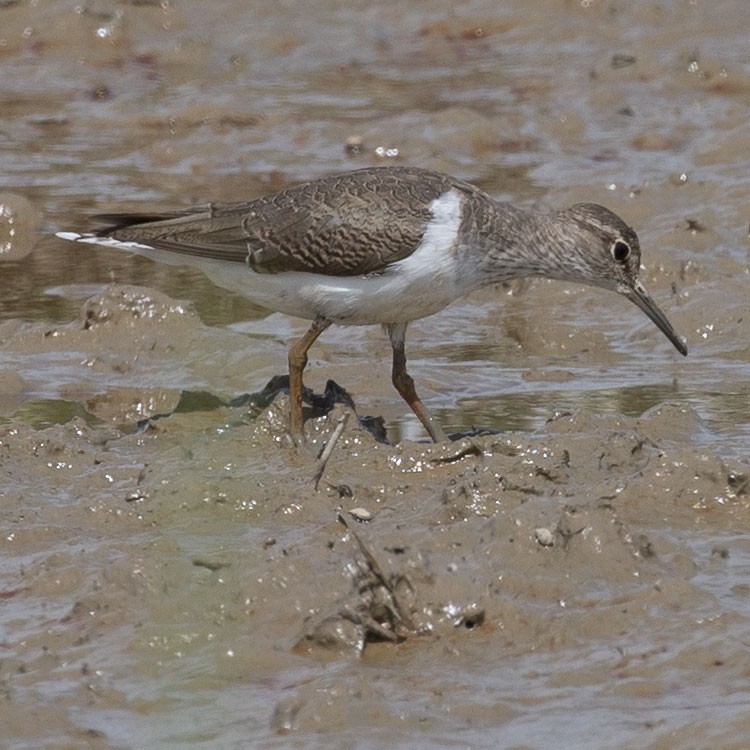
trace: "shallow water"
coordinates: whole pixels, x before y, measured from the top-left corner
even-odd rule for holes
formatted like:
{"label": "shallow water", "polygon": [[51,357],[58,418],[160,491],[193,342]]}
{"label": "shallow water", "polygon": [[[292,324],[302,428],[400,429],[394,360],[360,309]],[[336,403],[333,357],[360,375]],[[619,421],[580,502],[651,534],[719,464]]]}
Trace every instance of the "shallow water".
{"label": "shallow water", "polygon": [[[540,747],[744,747],[748,730],[747,657],[750,416],[750,339],[748,207],[750,64],[747,3],[582,3],[409,3],[221,4],[22,2],[0,7],[0,291],[0,509],[3,529],[0,568],[0,719],[6,747]],[[91,213],[123,209],[156,210],[246,197],[338,171],[383,163],[411,164],[452,173],[505,200],[552,210],[582,201],[601,202],[622,215],[640,233],[646,285],[691,348],[684,360],[634,306],[603,291],[541,281],[482,291],[409,328],[410,369],[426,402],[448,431],[499,428],[508,438],[482,438],[458,457],[438,460],[389,383],[387,338],[376,328],[330,330],[313,349],[307,382],[318,391],[331,376],[352,392],[360,414],[383,414],[396,447],[376,446],[350,426],[317,494],[310,484],[315,458],[274,439],[274,414],[254,422],[233,410],[174,409],[186,391],[227,397],[258,389],[285,368],[287,343],[306,323],[267,313],[191,271],[55,239],[55,229],[86,229]],[[411,580],[422,630],[398,644],[368,642],[364,650],[295,647],[312,620],[351,606],[358,547],[336,519],[338,507],[368,507],[377,517],[360,531],[383,564]],[[485,613],[478,627],[455,627],[452,619],[474,607]],[[91,303],[112,314],[89,330],[82,324]],[[546,549],[534,537],[537,526],[553,529],[556,543]],[[153,414],[171,415],[136,433],[134,423]]]}

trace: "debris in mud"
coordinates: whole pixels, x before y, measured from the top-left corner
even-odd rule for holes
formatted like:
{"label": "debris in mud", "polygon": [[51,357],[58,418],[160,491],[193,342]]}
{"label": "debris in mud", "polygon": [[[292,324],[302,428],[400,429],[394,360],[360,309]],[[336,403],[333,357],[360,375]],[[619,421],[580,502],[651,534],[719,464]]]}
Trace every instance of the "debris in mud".
{"label": "debris in mud", "polygon": [[318,466],[314,476],[314,486],[317,492],[324,470],[337,442],[344,430],[351,412],[345,412],[342,416],[338,418],[336,425],[330,437],[323,448],[319,456]]}
{"label": "debris in mud", "polygon": [[534,536],[537,543],[543,547],[550,547],[554,545],[554,532],[548,528],[544,527],[537,527],[534,531]]}
{"label": "debris in mud", "polygon": [[355,520],[361,523],[367,523],[371,521],[374,517],[372,513],[368,510],[364,508],[356,507],[357,508],[352,508],[347,511]]}
{"label": "debris in mud", "polygon": [[[329,379],[322,394],[317,394],[307,387],[303,388],[303,401],[306,405],[306,419],[314,419],[328,415],[338,403],[349,408],[356,415],[359,425],[373,436],[377,442],[386,443],[386,432],[383,417],[361,416],[357,413],[353,399],[346,389]],[[261,391],[240,395],[228,401],[225,405],[234,407],[250,406],[250,415],[253,419],[274,403],[279,394],[289,394],[289,375],[278,375],[271,378]]]}
{"label": "debris in mud", "polygon": [[191,563],[197,567],[205,568],[212,572],[218,571],[222,569],[230,567],[231,563],[220,560],[212,560],[205,558],[194,558]]}
{"label": "debris in mud", "polygon": [[344,601],[339,603],[337,611],[307,624],[306,631],[296,646],[296,650],[312,651],[316,649],[361,655],[368,642],[380,641],[401,642],[411,635],[419,634],[412,617],[416,601],[416,592],[408,576],[400,572],[386,572],[370,548],[357,533],[344,515],[339,513],[338,519],[347,529],[360,553],[355,558],[357,573],[355,577],[355,589]]}

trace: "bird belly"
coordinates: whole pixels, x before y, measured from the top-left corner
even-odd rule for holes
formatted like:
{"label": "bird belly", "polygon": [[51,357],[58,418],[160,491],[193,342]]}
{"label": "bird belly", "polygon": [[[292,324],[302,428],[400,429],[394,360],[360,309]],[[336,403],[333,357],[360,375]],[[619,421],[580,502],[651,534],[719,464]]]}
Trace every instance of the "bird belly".
{"label": "bird belly", "polygon": [[203,264],[201,269],[217,285],[240,294],[259,305],[270,310],[305,319],[312,319],[322,316],[344,325],[361,325],[406,322],[432,314],[443,308],[460,296],[453,279],[448,275],[433,272],[419,276],[404,275],[395,270],[376,275],[351,277],[338,277],[302,272],[285,272],[274,274],[256,273],[246,268],[228,269],[224,264],[211,268]]}

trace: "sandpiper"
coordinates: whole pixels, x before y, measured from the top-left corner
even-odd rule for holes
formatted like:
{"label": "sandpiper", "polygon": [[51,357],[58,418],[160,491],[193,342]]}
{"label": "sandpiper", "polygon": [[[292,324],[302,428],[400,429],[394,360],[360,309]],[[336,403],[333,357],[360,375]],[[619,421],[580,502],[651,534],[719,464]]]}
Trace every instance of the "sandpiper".
{"label": "sandpiper", "polygon": [[195,266],[221,287],[240,293],[267,309],[313,321],[307,332],[290,347],[288,357],[291,400],[290,430],[294,439],[303,440],[302,377],[310,347],[331,324],[349,325],[383,324],[393,348],[392,383],[436,443],[448,438],[421,401],[406,367],[405,338],[408,323],[439,311],[458,298],[484,286],[532,275],[615,290],[636,304],[684,356],[688,347],[639,281],[640,247],[636,233],[619,217],[601,205],[582,203],[557,213],[545,214],[501,203],[469,183],[420,168],[400,167],[366,168],[313,181],[245,202],[216,204],[172,214],[105,216],[109,226],[94,233],[58,232],[62,238],[129,250],[158,261]]}

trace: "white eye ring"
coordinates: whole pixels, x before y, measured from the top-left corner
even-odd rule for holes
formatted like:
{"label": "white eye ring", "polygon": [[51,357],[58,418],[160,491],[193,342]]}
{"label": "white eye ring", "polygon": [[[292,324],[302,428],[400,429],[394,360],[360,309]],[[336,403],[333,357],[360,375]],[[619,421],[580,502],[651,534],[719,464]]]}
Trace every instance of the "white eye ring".
{"label": "white eye ring", "polygon": [[610,250],[613,259],[618,263],[623,263],[627,261],[631,254],[631,248],[628,243],[621,239],[617,239],[612,244]]}

